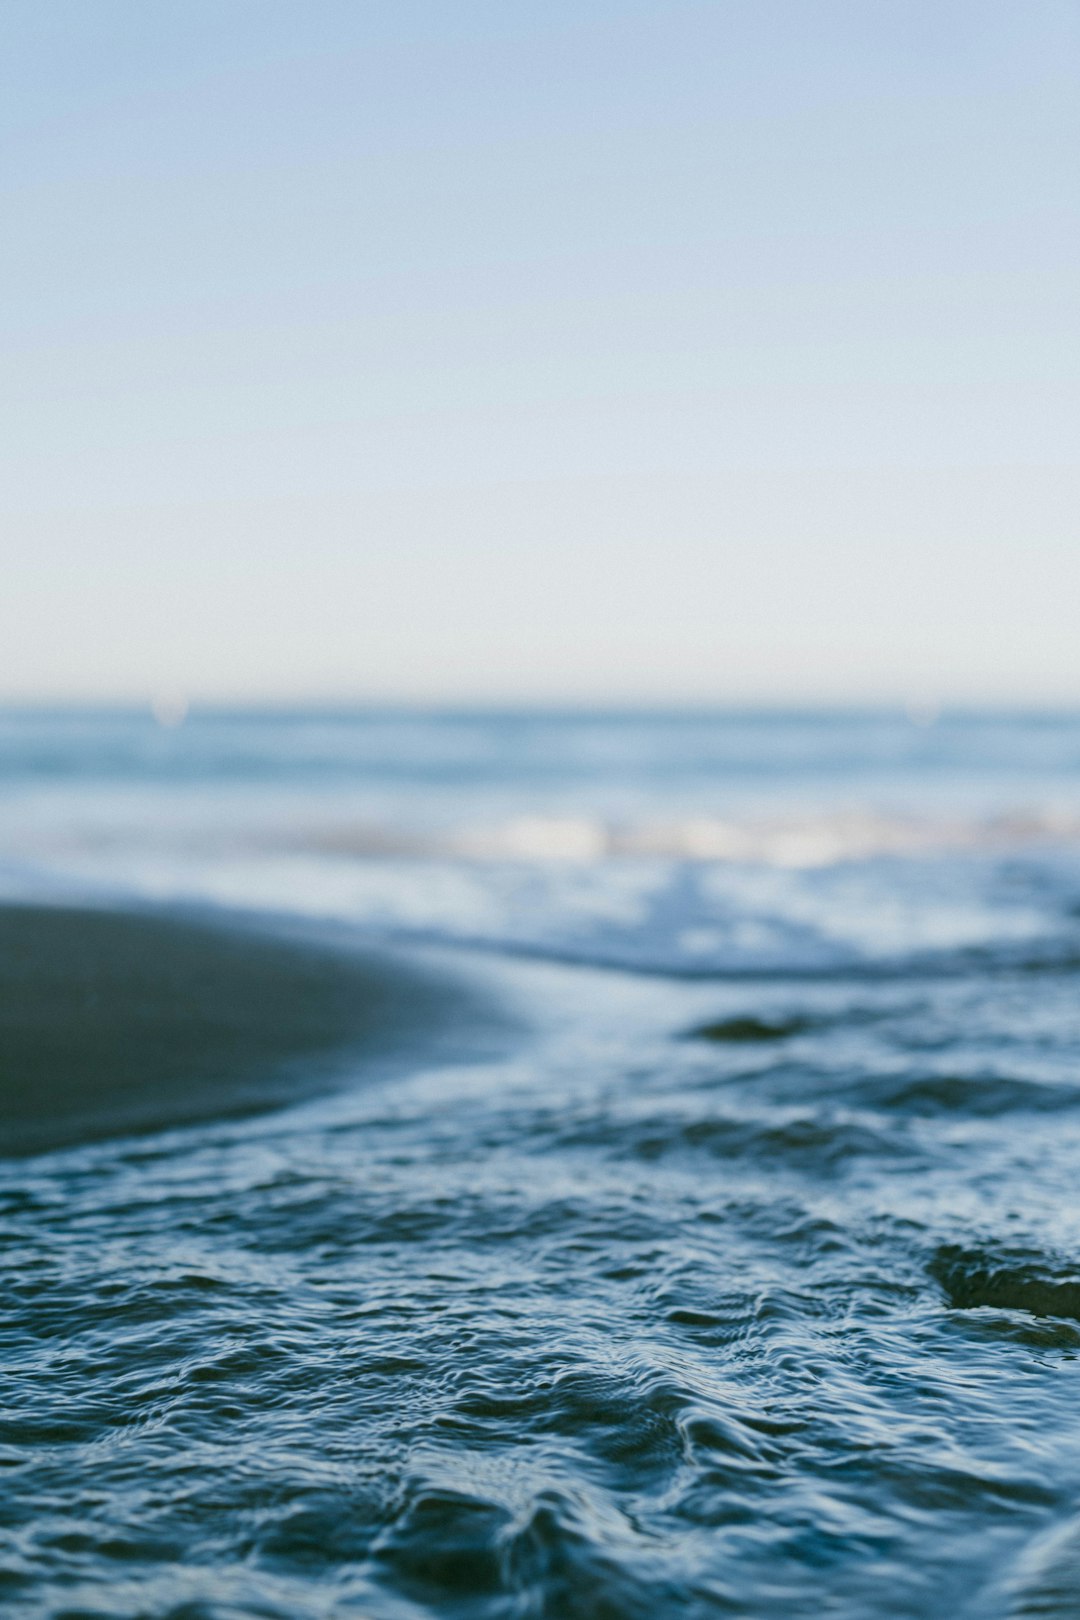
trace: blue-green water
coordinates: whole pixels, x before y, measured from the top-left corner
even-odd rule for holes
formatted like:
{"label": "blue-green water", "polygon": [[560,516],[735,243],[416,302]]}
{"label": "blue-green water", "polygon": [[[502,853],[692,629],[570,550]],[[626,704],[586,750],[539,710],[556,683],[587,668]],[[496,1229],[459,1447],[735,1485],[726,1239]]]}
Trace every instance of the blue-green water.
{"label": "blue-green water", "polygon": [[[1080,717],[944,717],[928,728],[898,716],[195,716],[173,731],[138,716],[6,716],[0,729],[4,889],[11,900],[142,912],[164,931],[242,924],[255,952],[283,944],[272,1006],[207,946],[214,992],[283,1046],[284,1070],[259,1040],[248,1048],[242,1107],[203,1102],[204,1052],[218,1039],[195,968],[169,968],[168,1003],[204,1020],[185,1108],[127,1130],[94,1115],[100,1067],[83,1084],[80,1137],[12,1146],[0,1165],[4,1297],[0,1594],[13,1616],[552,1617],[1075,1615],[1080,1599]],[[400,983],[392,1041],[345,1031],[330,1065],[290,1034],[289,964],[308,951]],[[127,994],[99,942],[70,995],[41,991],[48,1017]],[[11,956],[0,1025],[25,1029],[38,981]],[[160,1003],[144,990],[129,1026],[152,1055]]]}

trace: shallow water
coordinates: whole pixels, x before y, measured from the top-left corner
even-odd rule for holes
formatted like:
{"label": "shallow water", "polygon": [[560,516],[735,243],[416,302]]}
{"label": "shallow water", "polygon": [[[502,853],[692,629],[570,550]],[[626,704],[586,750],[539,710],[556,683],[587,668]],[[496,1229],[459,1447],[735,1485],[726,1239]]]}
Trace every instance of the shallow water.
{"label": "shallow water", "polygon": [[[209,722],[159,736],[144,720],[9,720],[4,828],[12,895],[243,906],[270,928],[412,949],[414,967],[490,1013],[489,1037],[420,1047],[390,1068],[356,1046],[324,1094],[240,1120],[202,1120],[0,1162],[5,1303],[0,1582],[13,1615],[494,1617],[1068,1615],[1080,1612],[1080,920],[1080,871],[1070,818],[1080,807],[1080,721],[961,720],[926,732],[899,718],[681,722],[684,758],[662,722],[456,719],[402,720]],[[756,853],[688,854],[685,828],[709,822],[757,839]],[[373,827],[410,837],[411,848],[375,853]]]}

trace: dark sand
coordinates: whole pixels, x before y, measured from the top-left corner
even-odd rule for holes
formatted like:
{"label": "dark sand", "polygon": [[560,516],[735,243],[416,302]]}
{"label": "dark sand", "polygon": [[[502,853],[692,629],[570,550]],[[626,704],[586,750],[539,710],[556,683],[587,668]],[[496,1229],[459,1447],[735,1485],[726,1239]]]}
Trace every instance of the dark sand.
{"label": "dark sand", "polygon": [[420,1044],[425,1036],[450,1026],[462,1004],[461,990],[385,960],[157,915],[13,905],[0,907],[0,1154],[22,1153],[128,1132],[271,1107],[326,1088],[348,1049],[371,1057]]}

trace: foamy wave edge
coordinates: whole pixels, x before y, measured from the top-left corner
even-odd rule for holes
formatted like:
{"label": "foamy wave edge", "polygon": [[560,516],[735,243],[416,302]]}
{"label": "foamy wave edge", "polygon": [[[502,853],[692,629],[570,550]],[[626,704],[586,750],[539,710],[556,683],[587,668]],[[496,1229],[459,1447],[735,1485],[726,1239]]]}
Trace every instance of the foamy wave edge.
{"label": "foamy wave edge", "polygon": [[1040,846],[1080,844],[1080,815],[1072,811],[1022,809],[983,818],[913,818],[860,811],[756,820],[740,820],[703,816],[676,821],[621,824],[594,817],[526,815],[487,825],[460,827],[433,836],[370,826],[312,829],[289,838],[290,845],[318,853],[357,857],[398,856],[479,861],[593,862],[607,859],[660,858],[707,862],[749,863],[796,869],[813,868],[886,855],[910,857],[958,852],[996,852]]}

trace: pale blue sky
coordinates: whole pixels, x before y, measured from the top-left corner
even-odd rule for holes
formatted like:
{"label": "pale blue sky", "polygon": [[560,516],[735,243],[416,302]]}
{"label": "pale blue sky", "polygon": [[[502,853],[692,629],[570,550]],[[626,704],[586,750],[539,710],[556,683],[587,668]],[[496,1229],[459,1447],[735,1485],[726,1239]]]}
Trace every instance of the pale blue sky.
{"label": "pale blue sky", "polygon": [[1080,7],[1075,0],[594,0],[482,3],[460,0],[0,0],[4,242],[0,279],[4,349],[0,697],[134,699],[176,688],[199,698],[745,701],[943,699],[1080,701],[1080,292]]}

